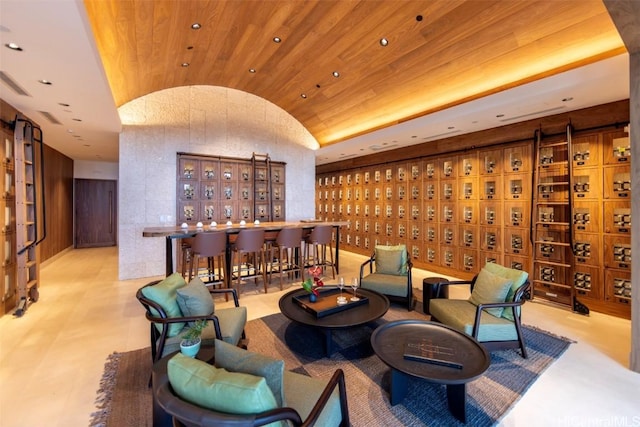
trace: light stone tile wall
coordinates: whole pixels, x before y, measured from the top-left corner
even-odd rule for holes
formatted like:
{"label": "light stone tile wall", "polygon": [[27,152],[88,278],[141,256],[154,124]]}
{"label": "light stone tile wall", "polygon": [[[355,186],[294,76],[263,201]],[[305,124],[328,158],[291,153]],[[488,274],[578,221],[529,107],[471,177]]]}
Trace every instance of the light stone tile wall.
{"label": "light stone tile wall", "polygon": [[[286,221],[293,221],[315,217],[315,150],[319,146],[314,137],[290,114],[265,99],[235,89],[207,86],[191,86],[162,90],[131,101],[119,108],[123,128],[119,143],[119,210],[118,231],[119,253],[119,280],[165,275],[165,238],[141,237],[144,226],[176,225],[176,164],[178,152],[236,157],[250,159],[253,153],[269,154],[272,160],[286,162]],[[174,260],[176,253],[174,241]]]}

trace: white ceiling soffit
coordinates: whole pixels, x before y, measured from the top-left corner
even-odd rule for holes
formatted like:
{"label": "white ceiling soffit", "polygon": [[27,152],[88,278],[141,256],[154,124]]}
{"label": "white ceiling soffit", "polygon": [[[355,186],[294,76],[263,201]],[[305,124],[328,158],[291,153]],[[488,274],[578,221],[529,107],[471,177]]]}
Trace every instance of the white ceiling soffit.
{"label": "white ceiling soffit", "polygon": [[530,83],[396,125],[346,140],[340,143],[320,148],[316,154],[316,164],[321,165],[354,157],[354,153],[361,156],[449,137],[506,125],[625,99],[629,98],[629,58],[627,53],[618,56]]}

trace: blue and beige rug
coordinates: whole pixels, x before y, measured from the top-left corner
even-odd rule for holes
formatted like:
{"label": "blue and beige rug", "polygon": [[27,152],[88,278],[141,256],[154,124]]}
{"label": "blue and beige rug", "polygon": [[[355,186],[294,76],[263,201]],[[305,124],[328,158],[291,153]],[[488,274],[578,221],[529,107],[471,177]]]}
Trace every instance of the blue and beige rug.
{"label": "blue and beige rug", "polygon": [[[417,379],[410,380],[408,395],[400,405],[390,406],[388,393],[390,376],[389,368],[375,356],[369,342],[372,331],[384,322],[408,318],[426,319],[423,314],[393,307],[384,317],[371,325],[334,333],[334,354],[325,358],[322,337],[316,330],[290,322],[280,313],[249,322],[246,328],[250,350],[284,360],[286,369],[316,377],[329,378],[336,368],[345,371],[350,418],[353,426],[401,425],[412,426],[449,426],[464,425],[451,416],[446,403],[446,390],[444,386]],[[526,326],[524,330],[529,359],[523,359],[515,349],[491,353],[491,365],[483,376],[467,385],[467,426],[491,426],[498,422],[536,380],[542,372],[568,348],[570,341]],[[151,426],[151,394],[148,385],[150,362],[149,348],[132,352],[115,353],[109,357],[99,392],[99,411],[92,415],[92,426]]]}

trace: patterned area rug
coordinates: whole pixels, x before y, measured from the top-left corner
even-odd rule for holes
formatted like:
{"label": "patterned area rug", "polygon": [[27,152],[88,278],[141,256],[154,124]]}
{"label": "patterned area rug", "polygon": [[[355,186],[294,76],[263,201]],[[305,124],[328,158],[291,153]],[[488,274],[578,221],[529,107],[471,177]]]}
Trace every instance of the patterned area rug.
{"label": "patterned area rug", "polygon": [[[446,401],[446,390],[444,386],[417,379],[410,380],[407,396],[401,404],[390,406],[388,393],[390,378],[389,368],[375,356],[369,342],[372,331],[385,322],[407,318],[425,319],[423,314],[393,307],[384,317],[370,325],[348,330],[334,332],[334,354],[325,358],[322,337],[316,330],[291,322],[279,313],[248,322],[246,329],[250,350],[284,360],[286,369],[316,377],[329,378],[338,367],[345,371],[350,418],[353,426],[390,425],[423,426],[452,426],[463,425],[450,414]],[[491,365],[483,376],[467,385],[467,425],[490,426],[498,422],[535,381],[542,372],[568,348],[571,341],[525,326],[524,331],[529,358],[524,360],[515,349],[491,353]],[[130,352],[111,354],[107,362],[97,401],[99,411],[93,414],[92,426],[151,426],[151,392],[147,386],[150,372],[150,349],[143,349]]]}

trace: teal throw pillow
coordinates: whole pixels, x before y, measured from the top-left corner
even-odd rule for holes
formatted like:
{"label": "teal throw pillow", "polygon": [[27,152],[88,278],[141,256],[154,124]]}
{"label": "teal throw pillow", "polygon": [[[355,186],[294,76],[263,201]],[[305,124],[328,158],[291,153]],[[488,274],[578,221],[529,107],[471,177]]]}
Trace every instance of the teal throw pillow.
{"label": "teal throw pillow", "polygon": [[405,245],[387,246],[379,245],[375,247],[375,256],[376,272],[383,274],[398,275],[403,275],[407,274],[407,254]]}
{"label": "teal throw pillow", "polygon": [[217,367],[225,369],[229,371],[238,372],[264,377],[275,397],[279,407],[284,407],[284,389],[283,385],[284,365],[284,361],[248,351],[220,340],[215,339],[215,363]]}
{"label": "teal throw pillow", "polygon": [[199,277],[194,277],[187,285],[177,290],[177,301],[181,311],[184,316],[204,316],[212,314],[214,311],[214,301],[208,289]]}
{"label": "teal throw pillow", "polygon": [[[478,275],[471,295],[469,300],[472,304],[477,305],[487,303],[493,303],[504,302],[512,282],[509,280],[496,275],[483,268]],[[487,312],[497,317],[501,317],[504,308],[500,307],[501,308],[494,308],[486,309]]]}
{"label": "teal throw pillow", "polygon": [[[181,274],[176,272],[155,285],[143,287],[141,291],[146,298],[155,302],[161,306],[169,318],[182,317],[183,315],[177,301],[177,290],[187,285]],[[170,324],[168,330],[168,336],[171,337],[178,335],[185,325],[184,322]],[[153,315],[159,317],[158,311],[152,308],[151,311]],[[162,328],[161,324],[155,324],[159,331]]]}
{"label": "teal throw pillow", "polygon": [[[483,267],[494,274],[510,280],[513,282],[505,299],[505,301],[511,302],[514,298],[516,290],[526,282],[528,278],[528,273],[523,271],[511,268],[505,267],[496,263],[488,263]],[[502,317],[512,321],[514,321],[513,312],[512,308],[507,308],[502,312]],[[517,307],[518,314],[521,307]]]}
{"label": "teal throw pillow", "polygon": [[169,381],[175,393],[183,399],[199,406],[217,411],[235,414],[256,414],[277,408],[277,401],[263,377],[243,373],[229,372],[225,369],[217,368],[202,361],[178,353],[169,360],[167,367]]}

